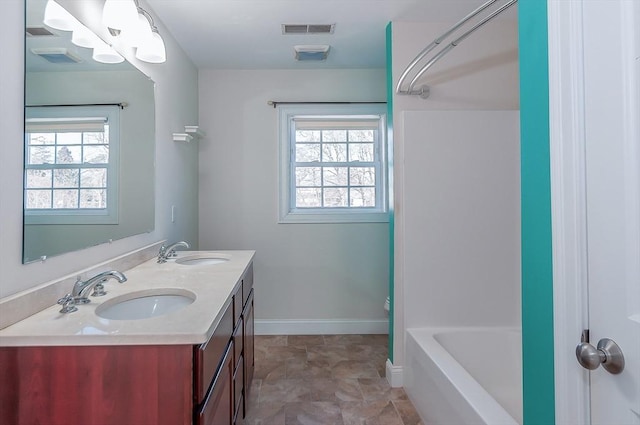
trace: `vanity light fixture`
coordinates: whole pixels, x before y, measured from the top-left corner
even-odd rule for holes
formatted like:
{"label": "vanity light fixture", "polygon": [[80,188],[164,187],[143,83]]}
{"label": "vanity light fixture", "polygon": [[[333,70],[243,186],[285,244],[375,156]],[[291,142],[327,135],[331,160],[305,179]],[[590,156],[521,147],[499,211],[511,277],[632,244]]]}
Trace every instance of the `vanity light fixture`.
{"label": "vanity light fixture", "polygon": [[[166,59],[166,48],[152,17],[149,12],[140,7],[138,0],[106,0],[104,4],[102,19],[111,35],[118,38],[121,44],[136,49],[135,57],[142,61],[152,63],[164,63]],[[80,47],[93,48],[93,59],[99,62],[111,64],[124,62],[124,58],[112,47],[103,41],[54,0],[48,0],[45,9],[44,24],[54,29],[65,31],[72,31],[72,43]]]}
{"label": "vanity light fixture", "polygon": [[64,31],[71,31],[76,27],[77,19],[65,9],[53,0],[48,0],[45,7],[44,18],[43,23],[51,28]]}
{"label": "vanity light fixture", "polygon": [[137,25],[138,19],[138,7],[134,0],[106,0],[103,7],[102,18],[102,22],[109,30],[112,35],[116,36],[120,34],[120,32]]}
{"label": "vanity light fixture", "polygon": [[123,45],[136,49],[135,57],[142,61],[152,63],[164,63],[166,60],[166,50],[164,42],[155,24],[152,16],[140,6],[138,0],[106,0],[103,9],[103,21],[112,36],[117,37]]}
{"label": "vanity light fixture", "polygon": [[103,42],[99,38],[98,36],[86,27],[78,22],[78,26],[73,29],[71,40],[72,43],[77,46],[87,48],[93,48]]}
{"label": "vanity light fixture", "polygon": [[166,60],[166,52],[164,42],[157,29],[152,30],[151,37],[144,39],[136,51],[136,56],[139,60],[151,63],[164,63]]}
{"label": "vanity light fixture", "polygon": [[119,37],[123,42],[126,45],[137,48],[148,38],[152,36],[152,30],[148,20],[143,13],[138,13],[137,16],[138,23],[134,26],[129,27],[122,32]]}
{"label": "vanity light fixture", "polygon": [[[63,31],[72,31],[71,42],[77,46],[85,48],[93,48],[92,58],[98,62],[110,64],[123,62],[124,58],[119,54],[110,46],[103,41],[54,0],[48,0],[45,9],[43,22],[46,26]],[[80,60],[72,60],[77,63]],[[69,56],[68,51],[65,55]]]}
{"label": "vanity light fixture", "polygon": [[124,61],[124,57],[119,54],[110,46],[103,42],[101,42],[93,48],[93,52],[92,57],[95,61],[108,64],[113,64],[120,63]]}

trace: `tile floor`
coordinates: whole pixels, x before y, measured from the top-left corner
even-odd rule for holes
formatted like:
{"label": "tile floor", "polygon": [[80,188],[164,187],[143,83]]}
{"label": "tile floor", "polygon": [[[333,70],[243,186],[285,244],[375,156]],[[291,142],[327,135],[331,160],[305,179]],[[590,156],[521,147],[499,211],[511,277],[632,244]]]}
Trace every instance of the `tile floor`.
{"label": "tile floor", "polygon": [[291,336],[256,336],[255,345],[256,367],[245,425],[423,425],[403,389],[391,389],[384,377],[388,339],[386,335],[329,335]]}

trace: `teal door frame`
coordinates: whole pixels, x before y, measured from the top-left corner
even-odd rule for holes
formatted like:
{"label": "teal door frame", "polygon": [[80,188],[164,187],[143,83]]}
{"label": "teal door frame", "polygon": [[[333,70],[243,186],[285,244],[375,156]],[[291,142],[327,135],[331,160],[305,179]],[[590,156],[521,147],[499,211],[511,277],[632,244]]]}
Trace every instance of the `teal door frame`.
{"label": "teal door frame", "polygon": [[393,125],[393,105],[394,89],[392,71],[392,24],[390,21],[386,28],[386,78],[387,100],[387,140],[388,188],[389,234],[389,297],[390,301],[389,310],[389,330],[388,357],[392,364],[394,359],[393,353],[394,349],[394,290],[394,236],[395,232],[394,211],[394,184]]}
{"label": "teal door frame", "polygon": [[[549,129],[549,102],[547,0],[519,0],[519,41],[521,136],[521,191],[522,297],[523,373],[523,404],[525,425],[540,425],[555,424],[554,355],[553,286],[551,215],[550,142]],[[392,49],[391,22],[386,28],[387,44],[387,93],[389,134],[393,132],[393,83],[391,79]],[[390,210],[390,266],[389,293],[391,298],[389,336],[389,356],[393,362],[393,296],[394,292],[393,271],[393,210]],[[393,162],[390,156],[389,177],[393,176]],[[389,146],[393,145],[390,138]]]}
{"label": "teal door frame", "polygon": [[554,357],[553,287],[551,217],[550,143],[549,128],[549,102],[547,0],[519,0],[519,42],[521,134],[522,287],[523,382],[524,425],[555,424]]}

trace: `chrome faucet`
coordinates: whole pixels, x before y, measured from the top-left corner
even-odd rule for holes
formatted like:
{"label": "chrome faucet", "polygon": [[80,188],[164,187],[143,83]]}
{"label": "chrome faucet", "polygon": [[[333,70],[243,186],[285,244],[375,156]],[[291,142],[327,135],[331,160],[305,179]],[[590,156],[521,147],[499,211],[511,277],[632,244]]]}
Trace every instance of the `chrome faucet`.
{"label": "chrome faucet", "polygon": [[189,250],[190,246],[186,241],[180,241],[166,247],[163,245],[161,246],[158,254],[157,263],[165,263],[169,258],[177,256],[175,249],[178,247],[183,247]]}
{"label": "chrome faucet", "polygon": [[113,270],[100,273],[84,281],[82,281],[79,276],[78,279],[75,283],[71,294],[70,294],[76,304],[85,304],[90,302],[87,296],[88,293],[93,287],[95,296],[105,295],[106,293],[102,284],[109,279],[114,279],[121,283],[127,281],[126,276],[118,271]]}

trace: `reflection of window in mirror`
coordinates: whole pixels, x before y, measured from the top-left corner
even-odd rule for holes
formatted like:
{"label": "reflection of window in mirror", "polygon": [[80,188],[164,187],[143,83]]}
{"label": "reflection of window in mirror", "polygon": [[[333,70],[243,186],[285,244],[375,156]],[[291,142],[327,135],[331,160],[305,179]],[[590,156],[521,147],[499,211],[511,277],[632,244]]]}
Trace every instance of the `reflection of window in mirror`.
{"label": "reflection of window in mirror", "polygon": [[118,184],[119,106],[76,106],[28,107],[25,128],[25,190],[24,197],[25,223],[30,224],[118,224]]}

